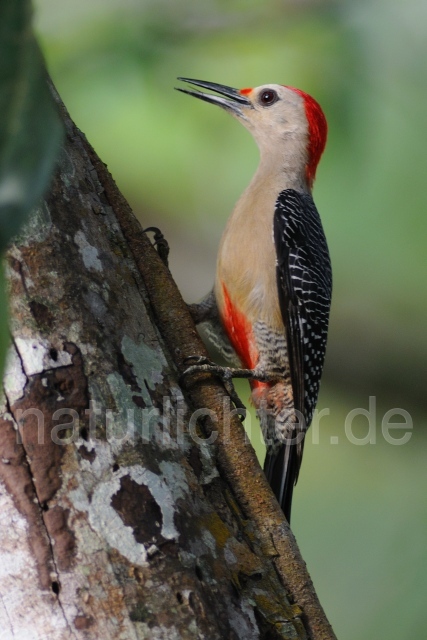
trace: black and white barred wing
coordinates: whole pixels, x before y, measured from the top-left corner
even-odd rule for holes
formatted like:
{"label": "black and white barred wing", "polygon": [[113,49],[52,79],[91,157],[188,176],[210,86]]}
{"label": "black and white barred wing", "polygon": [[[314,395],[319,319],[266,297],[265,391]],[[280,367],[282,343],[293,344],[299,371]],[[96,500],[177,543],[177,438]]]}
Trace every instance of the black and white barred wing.
{"label": "black and white barred wing", "polygon": [[332,287],[332,274],[329,253],[320,218],[311,196],[290,189],[282,192],[277,199],[274,220],[274,236],[277,258],[277,283],[281,312],[285,327],[295,407],[305,419],[306,427],[310,425],[317,400],[326,347]]}

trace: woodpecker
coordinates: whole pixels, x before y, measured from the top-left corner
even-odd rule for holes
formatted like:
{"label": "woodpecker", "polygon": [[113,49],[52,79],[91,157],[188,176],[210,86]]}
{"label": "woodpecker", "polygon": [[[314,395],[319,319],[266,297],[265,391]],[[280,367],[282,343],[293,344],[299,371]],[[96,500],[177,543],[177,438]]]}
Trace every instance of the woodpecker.
{"label": "woodpecker", "polygon": [[238,358],[239,368],[219,367],[201,359],[186,372],[211,371],[225,377],[244,377],[250,380],[252,401],[257,410],[267,448],[264,472],[289,522],[293,490],[299,474],[306,432],[311,423],[317,400],[325,356],[332,288],[332,273],[328,248],[320,218],[312,197],[312,189],[317,167],[326,143],[327,123],[320,104],[304,91],[287,86],[269,84],[240,90],[214,83],[184,78],[178,79],[215,94],[182,87],[180,91],[223,108],[240,121],[252,134],[259,147],[260,161],[254,177],[238,201],[226,225],[218,252],[214,289],[200,304],[190,306],[196,323],[207,322],[226,353],[229,344]]}

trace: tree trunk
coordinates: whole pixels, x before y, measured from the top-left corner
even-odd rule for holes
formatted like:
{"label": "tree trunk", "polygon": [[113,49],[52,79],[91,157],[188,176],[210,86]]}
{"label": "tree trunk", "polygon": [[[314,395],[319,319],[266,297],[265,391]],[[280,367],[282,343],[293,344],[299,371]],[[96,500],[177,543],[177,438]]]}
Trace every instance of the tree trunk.
{"label": "tree trunk", "polygon": [[0,638],[55,639],[248,639],[335,638],[320,606],[292,534],[266,482],[252,448],[221,384],[210,375],[199,376],[187,391],[178,384],[186,356],[205,353],[190,316],[169,273],[143,232],[104,166],[60,105],[68,136],[48,196],[7,253],[7,271],[10,293],[12,343],[4,382],[4,403],[0,428]]}

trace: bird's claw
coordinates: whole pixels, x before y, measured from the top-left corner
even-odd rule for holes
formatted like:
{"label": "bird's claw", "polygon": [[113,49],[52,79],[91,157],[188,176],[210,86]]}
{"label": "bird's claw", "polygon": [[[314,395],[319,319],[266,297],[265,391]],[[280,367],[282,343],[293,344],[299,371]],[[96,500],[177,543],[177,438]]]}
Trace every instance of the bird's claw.
{"label": "bird's claw", "polygon": [[169,244],[160,229],[156,227],[152,226],[142,230],[146,233],[151,232],[154,234],[154,241],[153,246],[157,247],[157,251],[160,257],[164,264],[168,267],[168,258],[170,250]]}
{"label": "bird's claw", "polygon": [[[186,365],[192,362],[192,366],[205,365],[210,365],[215,366],[213,362],[206,357],[205,356],[195,355],[190,355],[185,358],[183,362]],[[183,375],[185,375],[185,371]]]}
{"label": "bird's claw", "polygon": [[232,380],[233,376],[233,372],[230,368],[217,365],[204,356],[193,355],[185,358],[184,364],[191,362],[195,363],[190,366],[182,373],[180,379],[182,383],[187,376],[190,376],[199,373],[210,373],[217,376],[222,380],[227,391],[236,409],[239,409],[239,416],[243,422],[246,416],[246,408],[236,393]]}

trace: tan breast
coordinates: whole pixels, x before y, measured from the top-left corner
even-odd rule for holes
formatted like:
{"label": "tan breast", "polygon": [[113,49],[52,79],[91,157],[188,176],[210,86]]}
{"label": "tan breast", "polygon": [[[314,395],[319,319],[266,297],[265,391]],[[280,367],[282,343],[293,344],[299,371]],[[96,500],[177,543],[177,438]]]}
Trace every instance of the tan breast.
{"label": "tan breast", "polygon": [[283,324],[278,300],[276,278],[276,255],[273,238],[273,221],[276,199],[281,189],[275,184],[267,185],[265,178],[256,175],[246,191],[242,195],[229,219],[223,234],[218,254],[215,290],[220,315],[224,307],[222,291],[222,284],[225,284],[232,302],[246,317],[252,323],[260,319],[273,328],[283,328]]}

